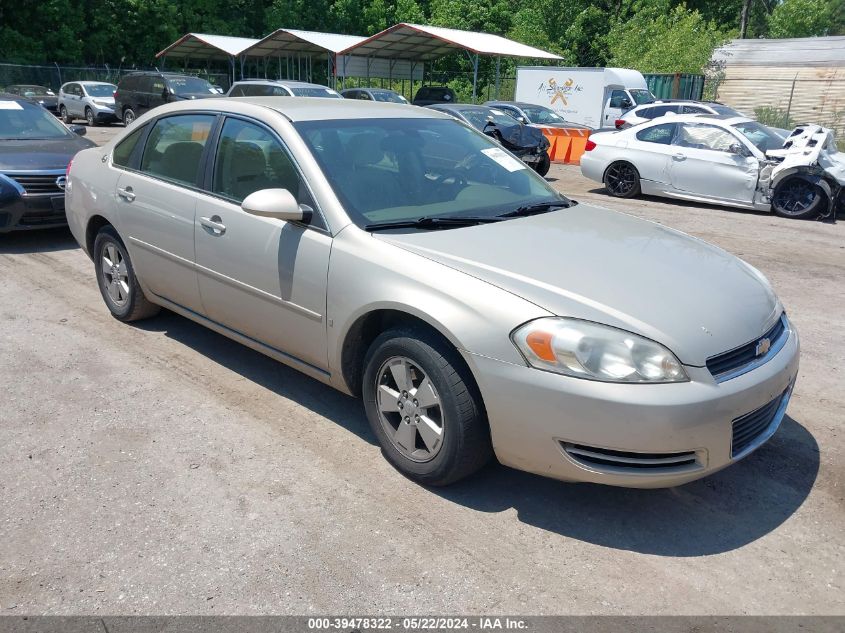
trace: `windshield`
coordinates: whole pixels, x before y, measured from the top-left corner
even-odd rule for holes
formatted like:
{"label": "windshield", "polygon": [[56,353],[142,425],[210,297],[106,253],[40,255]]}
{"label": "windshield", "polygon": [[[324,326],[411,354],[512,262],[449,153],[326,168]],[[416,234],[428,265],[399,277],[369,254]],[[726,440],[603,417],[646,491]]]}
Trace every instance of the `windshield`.
{"label": "windshield", "polygon": [[117,90],[117,86],[110,84],[95,84],[91,85],[84,85],[84,88],[87,94],[92,97],[113,97],[113,93]]}
{"label": "windshield", "polygon": [[490,108],[468,108],[456,110],[462,115],[477,129],[483,130],[485,126],[490,120],[497,125],[508,127],[518,125],[518,121],[513,117],[501,111]]}
{"label": "windshield", "polygon": [[25,85],[19,87],[19,93],[24,96],[28,97],[45,96],[50,96],[55,95],[53,91],[47,87],[35,85]]}
{"label": "windshield", "polygon": [[312,87],[292,86],[288,86],[295,96],[304,97],[342,98],[338,93],[328,88],[316,86]]}
{"label": "windshield", "polygon": [[373,96],[376,101],[384,102],[403,103],[407,103],[406,99],[398,94],[391,91],[371,91]]}
{"label": "windshield", "polygon": [[631,89],[629,91],[633,97],[636,105],[650,103],[656,100],[655,96],[648,90],[640,89]]}
{"label": "windshield", "polygon": [[762,152],[764,153],[770,150],[779,149],[783,146],[784,139],[778,135],[766,126],[754,121],[736,123],[732,126],[742,134]]}
{"label": "windshield", "polygon": [[722,105],[718,104],[708,104],[709,106],[716,114],[728,116],[745,116],[745,115],[727,106]]}
{"label": "windshield", "polygon": [[410,119],[369,119],[305,121],[294,124],[318,162],[352,221],[362,227],[373,223],[409,221],[425,217],[494,217],[521,207],[550,201],[565,204],[566,200],[523,163],[509,154],[491,139],[453,120],[443,119],[414,118]]}
{"label": "windshield", "polygon": [[540,124],[549,124],[566,123],[564,119],[551,109],[540,106],[522,106],[521,108],[528,118],[531,123]]}
{"label": "windshield", "polygon": [[169,87],[173,93],[178,95],[207,93],[216,94],[218,93],[209,82],[203,79],[195,77],[179,77],[175,78],[168,78],[167,81]]}
{"label": "windshield", "polygon": [[74,135],[51,114],[41,106],[24,101],[0,100],[0,140],[49,139],[70,137]]}

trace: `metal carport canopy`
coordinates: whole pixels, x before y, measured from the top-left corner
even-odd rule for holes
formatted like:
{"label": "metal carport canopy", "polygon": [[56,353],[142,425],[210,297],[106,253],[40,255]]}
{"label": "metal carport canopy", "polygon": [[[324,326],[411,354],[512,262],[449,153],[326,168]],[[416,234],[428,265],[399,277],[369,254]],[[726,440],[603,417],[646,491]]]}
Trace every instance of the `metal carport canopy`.
{"label": "metal carport canopy", "polygon": [[347,48],[337,52],[342,54],[412,60],[427,62],[459,50],[465,50],[477,55],[547,59],[562,59],[560,56],[493,34],[406,23],[400,23]]}
{"label": "metal carport canopy", "polygon": [[349,35],[308,31],[292,29],[278,29],[241,52],[245,55],[252,57],[264,57],[272,55],[287,54],[291,53],[296,54],[334,54],[358,44],[366,39],[365,37]]}
{"label": "metal carport canopy", "polygon": [[182,58],[220,60],[229,60],[242,54],[244,50],[257,43],[258,39],[195,33],[188,33],[166,48],[156,54],[156,58],[167,56]]}

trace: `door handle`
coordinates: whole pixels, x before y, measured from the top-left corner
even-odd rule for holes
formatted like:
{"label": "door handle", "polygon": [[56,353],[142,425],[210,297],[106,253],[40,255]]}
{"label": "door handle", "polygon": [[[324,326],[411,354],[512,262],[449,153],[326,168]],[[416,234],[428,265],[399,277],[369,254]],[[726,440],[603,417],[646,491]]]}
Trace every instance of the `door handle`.
{"label": "door handle", "polygon": [[686,159],[686,155],[679,153],[677,153],[673,155],[673,160],[680,161],[682,161]]}
{"label": "door handle", "polygon": [[200,217],[200,224],[211,231],[212,235],[218,236],[222,235],[226,232],[226,227],[222,222],[222,220],[219,216],[215,215],[210,217]]}
{"label": "door handle", "polygon": [[131,186],[128,186],[124,188],[118,188],[117,191],[118,195],[126,201],[130,202],[134,201],[135,197],[136,197]]}

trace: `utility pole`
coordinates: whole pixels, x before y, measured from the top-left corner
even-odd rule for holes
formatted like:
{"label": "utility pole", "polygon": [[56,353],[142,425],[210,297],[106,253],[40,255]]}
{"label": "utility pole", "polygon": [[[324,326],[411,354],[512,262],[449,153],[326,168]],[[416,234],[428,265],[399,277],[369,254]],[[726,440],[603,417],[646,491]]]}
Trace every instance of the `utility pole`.
{"label": "utility pole", "polygon": [[753,2],[753,0],[743,0],[743,1],[740,19],[740,39],[746,39],[749,17],[750,13]]}

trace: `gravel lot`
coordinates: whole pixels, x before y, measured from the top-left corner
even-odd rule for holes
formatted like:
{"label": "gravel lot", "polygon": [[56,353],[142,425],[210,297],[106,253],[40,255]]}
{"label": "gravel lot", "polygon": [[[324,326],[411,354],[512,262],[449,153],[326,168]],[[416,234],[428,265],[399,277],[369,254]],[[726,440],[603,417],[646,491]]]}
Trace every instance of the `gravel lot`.
{"label": "gravel lot", "polygon": [[[130,327],[110,318],[95,285],[92,265],[65,230],[0,236],[0,379],[4,386],[0,430],[0,614],[224,614],[291,613],[736,614],[845,614],[845,484],[842,435],[845,424],[845,222],[831,225],[652,199],[615,201],[573,167],[555,166],[549,175],[556,187],[578,200],[621,210],[697,235],[747,259],[770,278],[802,335],[803,355],[797,387],[784,424],[772,441],[743,463],[702,481],[671,490],[637,491],[551,481],[493,465],[466,483],[430,491],[400,477],[379,455],[359,403],[193,323],[168,313]],[[123,128],[94,128],[89,137],[100,141]]]}

